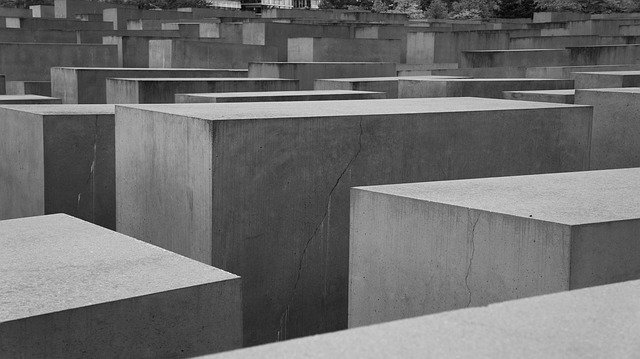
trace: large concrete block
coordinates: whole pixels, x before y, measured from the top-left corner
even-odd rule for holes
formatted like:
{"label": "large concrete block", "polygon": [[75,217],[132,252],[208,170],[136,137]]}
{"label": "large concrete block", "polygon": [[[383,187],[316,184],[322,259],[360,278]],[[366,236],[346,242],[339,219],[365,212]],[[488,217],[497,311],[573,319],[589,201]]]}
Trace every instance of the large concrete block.
{"label": "large concrete block", "polygon": [[112,22],[114,30],[127,30],[127,21],[132,20],[138,20],[147,19],[158,20],[162,19],[166,20],[170,20],[193,19],[194,17],[191,12],[186,12],[166,10],[160,11],[150,10],[146,10],[135,8],[129,8],[112,6],[109,8],[102,9],[103,20],[106,22]]}
{"label": "large concrete block", "polygon": [[528,90],[542,90],[573,89],[573,80],[555,79],[531,79],[517,78],[509,79],[505,78],[493,79],[458,79],[418,78],[406,77],[399,80],[398,91],[399,98],[418,97],[457,97],[472,96],[494,98],[503,98],[503,91]]}
{"label": "large concrete block", "polygon": [[636,260],[640,247],[637,234],[640,229],[640,169],[631,169],[420,183],[354,188],[352,192],[349,273],[349,326],[353,327],[526,297],[640,278],[640,261]]}
{"label": "large concrete block", "polygon": [[30,95],[51,96],[51,81],[6,81],[6,90],[7,94],[12,95]]}
{"label": "large concrete block", "polygon": [[36,95],[0,95],[0,105],[13,104],[60,104],[61,100],[58,98]]}
{"label": "large concrete block", "polygon": [[571,60],[570,64],[575,65],[604,65],[627,64],[637,64],[640,60],[640,44],[630,44],[626,45],[602,45],[594,46],[568,47],[567,49],[570,53]]}
{"label": "large concrete block", "polygon": [[634,358],[637,353],[637,334],[639,330],[637,317],[640,307],[637,299],[640,294],[640,280],[620,283],[494,304],[487,307],[462,310],[402,320],[344,331],[200,357],[204,359],[283,358],[325,358],[329,359],[341,357],[356,358],[434,358],[443,357],[466,358],[558,358],[581,359],[587,357],[601,357]]}
{"label": "large concrete block", "polygon": [[628,38],[621,36],[578,35],[577,35],[575,36],[544,36],[524,37],[510,38],[509,43],[509,49],[558,49],[573,46],[581,46],[600,45],[604,44],[608,45],[615,44],[628,44]]}
{"label": "large concrete block", "polygon": [[135,9],[138,7],[134,5],[126,5],[95,1],[79,0],[54,0],[55,14],[55,18],[69,18],[73,19],[77,14],[102,14],[104,9],[113,8],[120,8]]}
{"label": "large concrete block", "polygon": [[117,227],[121,232],[243,276],[245,344],[255,344],[346,328],[347,308],[349,188],[353,186],[478,177],[583,170],[588,168],[591,107],[476,98],[441,98],[435,99],[365,100],[223,104],[133,105],[116,107]]}
{"label": "large concrete block", "polygon": [[465,68],[443,69],[437,69],[430,71],[431,75],[438,76],[454,76],[474,78],[521,78],[526,77],[526,73],[527,67],[484,67],[482,68]]}
{"label": "large concrete block", "polygon": [[434,31],[432,30],[428,32],[422,31],[407,33],[407,52],[406,59],[407,63],[421,64],[426,63],[446,63],[461,62],[461,51],[478,50],[488,50],[509,49],[509,32],[501,31]]}
{"label": "large concrete block", "polygon": [[571,65],[571,59],[569,50],[561,49],[526,49],[524,50],[487,50],[463,51],[461,56],[460,63],[460,68],[483,67],[515,67],[552,66]]}
{"label": "large concrete block", "polygon": [[106,44],[117,45],[118,51],[118,66],[128,68],[149,68],[149,42],[152,40],[162,40],[174,37],[162,35],[164,37],[152,36],[119,36],[102,36],[102,44]]}
{"label": "large concrete block", "polygon": [[582,66],[565,66],[543,67],[532,67],[526,68],[526,73],[525,77],[530,78],[564,79],[571,79],[574,72],[613,71],[627,71],[640,70],[640,64],[628,64],[626,65],[604,65]]}
{"label": "large concrete block", "polygon": [[547,102],[570,104],[574,104],[575,90],[573,89],[568,89],[564,90],[548,90],[526,91],[504,91],[503,94],[505,99],[526,101]]}
{"label": "large concrete block", "polygon": [[269,62],[265,63],[250,63],[248,78],[258,77],[267,78],[282,78],[295,79],[299,80],[300,90],[314,90],[314,81],[318,79],[353,78],[387,77],[396,77],[396,65],[392,63],[360,62],[317,62],[313,63],[303,62],[294,63],[282,62]]}
{"label": "large concrete block", "polygon": [[176,68],[230,68],[247,69],[249,62],[254,62],[275,61],[278,57],[278,51],[275,47],[215,42],[207,42],[195,40],[181,40],[170,39],[166,40],[149,40],[149,67]]}
{"label": "large concrete block", "polygon": [[571,75],[575,82],[575,88],[578,89],[601,88],[610,88],[633,87],[640,86],[640,71],[603,71],[601,72],[575,72]]}
{"label": "large concrete block", "polygon": [[29,6],[29,8],[32,12],[32,16],[35,18],[53,18],[55,17],[55,13],[54,6],[52,5],[31,5],[33,6]]}
{"label": "large concrete block", "polygon": [[25,30],[56,30],[60,31],[87,30],[94,30],[101,31],[110,30],[111,28],[110,23],[99,21],[84,21],[77,19],[62,19],[40,18],[6,18],[6,28],[19,28]]}
{"label": "large concrete block", "polygon": [[16,28],[0,28],[0,42],[10,42],[27,43],[31,42],[40,43],[68,43],[75,44],[77,41],[76,33],[72,31],[56,30],[28,30]]}
{"label": "large concrete block", "polygon": [[318,90],[314,91],[283,91],[249,92],[215,93],[193,94],[175,94],[176,103],[212,103],[235,102],[265,102],[288,101],[315,101],[338,100],[371,99],[383,99],[387,98],[385,93],[381,92],[341,90]]}
{"label": "large concrete block", "polygon": [[603,169],[633,167],[640,167],[640,88],[612,88],[610,89],[576,90],[575,103],[594,106],[591,142],[590,169]]}
{"label": "large concrete block", "polygon": [[351,61],[362,62],[394,62],[396,63],[405,62],[401,47],[402,44],[400,40],[388,39],[381,40],[377,39],[350,39],[328,38],[309,38],[297,37],[288,39],[288,61],[293,62],[347,62]]}
{"label": "large concrete block", "polygon": [[106,84],[108,78],[120,78],[124,77],[147,78],[235,78],[246,77],[247,70],[221,69],[173,69],[155,68],[151,69],[133,68],[102,68],[80,67],[52,67],[51,72],[52,86],[52,96],[61,98],[63,103],[74,104],[102,104],[107,103]]}
{"label": "large concrete block", "polygon": [[263,78],[138,78],[107,78],[106,102],[112,104],[143,103],[175,103],[175,94],[184,93],[242,92],[283,91],[291,91],[298,90],[298,80]]}
{"label": "large concrete block", "polygon": [[79,45],[75,44],[9,43],[0,43],[0,73],[5,74],[7,80],[38,81],[50,81],[50,68],[56,66],[82,66],[113,67],[117,66],[117,48],[113,45]]}
{"label": "large concrete block", "polygon": [[3,249],[0,253],[0,294],[0,357],[60,358],[109,358],[127,356],[139,358],[180,357],[204,354],[239,348],[242,341],[241,283],[239,277],[123,235],[63,214],[0,221],[0,244]]}
{"label": "large concrete block", "polygon": [[0,166],[0,205],[0,219],[5,219],[55,213],[66,213],[111,229],[115,229],[114,107],[107,105],[15,105],[0,107],[0,152],[2,156]]}
{"label": "large concrete block", "polygon": [[[376,77],[372,78],[317,79],[314,83],[314,90],[342,90],[365,91],[376,91],[386,93],[387,98],[398,98],[398,89],[400,77]],[[465,77],[447,76],[416,76],[408,78],[425,79],[434,79],[463,78]]]}

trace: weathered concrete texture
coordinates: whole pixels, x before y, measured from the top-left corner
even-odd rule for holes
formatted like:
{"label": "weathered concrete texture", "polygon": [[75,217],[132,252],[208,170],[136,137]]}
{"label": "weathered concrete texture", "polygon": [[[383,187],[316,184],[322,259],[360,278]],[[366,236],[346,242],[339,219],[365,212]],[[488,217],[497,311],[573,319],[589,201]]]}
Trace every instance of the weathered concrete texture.
{"label": "weathered concrete texture", "polygon": [[191,104],[116,106],[117,228],[121,232],[243,276],[245,344],[254,344],[346,328],[347,308],[349,187],[362,185],[582,170],[588,169],[589,137],[592,111],[590,107],[476,98],[442,98],[438,99],[415,99],[216,104]]}
{"label": "weathered concrete texture", "polygon": [[521,78],[526,77],[526,73],[527,67],[486,67],[482,68],[466,68],[442,69],[432,70],[430,73],[435,76],[455,76],[477,78]]}
{"label": "weathered concrete texture", "polygon": [[576,90],[575,104],[593,105],[594,109],[592,131],[590,163],[591,169],[603,169],[633,167],[640,167],[640,114],[640,88],[610,88],[612,89]]}
{"label": "weathered concrete texture", "polygon": [[248,78],[280,78],[295,79],[299,80],[300,90],[314,90],[314,81],[318,79],[354,78],[389,77],[396,77],[396,65],[392,63],[360,62],[300,62],[296,63],[280,62],[270,62],[266,63],[250,63]]}
{"label": "weathered concrete texture", "polygon": [[81,0],[54,0],[55,14],[55,18],[74,18],[78,14],[102,14],[104,9],[113,8],[124,8],[135,9],[136,5],[130,5],[116,4],[104,2]]}
{"label": "weathered concrete texture", "polygon": [[5,219],[55,213],[66,213],[115,230],[114,107],[106,105],[15,105],[0,107],[0,151],[3,155],[0,164],[0,183],[6,184],[0,188],[0,219]]}
{"label": "weathered concrete texture", "polygon": [[6,23],[8,28],[19,28],[25,30],[64,30],[68,31],[79,30],[96,30],[101,31],[110,30],[111,28],[110,24],[106,22],[96,21],[84,21],[77,19],[60,19],[38,18],[32,18],[10,19],[8,17]]}
{"label": "weathered concrete texture", "polygon": [[274,91],[293,91],[298,90],[298,80],[264,78],[148,78],[107,78],[106,102],[111,104],[164,103],[174,103],[176,93],[203,93],[226,92],[251,92]]}
{"label": "weathered concrete texture", "polygon": [[267,46],[250,45],[216,42],[209,42],[190,40],[182,40],[171,39],[167,40],[149,40],[149,67],[174,68],[191,68],[195,67],[206,68],[230,68],[247,69],[249,62],[275,61],[278,57],[276,48]]}
{"label": "weathered concrete texture", "polygon": [[640,71],[604,71],[600,72],[575,72],[571,75],[575,82],[575,88],[578,89],[601,88],[635,87],[640,86]]}
{"label": "weathered concrete texture", "polygon": [[170,36],[165,37],[149,36],[105,36],[101,38],[103,44],[117,45],[118,51],[118,66],[128,68],[149,68],[149,42],[152,40],[161,40],[170,38]]}
{"label": "weathered concrete texture", "polygon": [[244,22],[242,28],[243,44],[258,45],[273,47],[277,49],[278,58],[270,61],[287,61],[288,43],[288,38],[299,37],[341,38],[348,39],[352,38],[351,29],[348,25],[323,25],[293,24],[266,22]]}
{"label": "weathered concrete texture", "polygon": [[555,79],[509,79],[505,78],[495,79],[445,79],[413,78],[407,77],[399,79],[398,94],[399,98],[420,97],[458,97],[471,96],[493,98],[503,98],[503,91],[528,90],[540,90],[573,89],[573,80]]}
{"label": "weathered concrete texture", "polygon": [[22,43],[0,43],[0,73],[5,74],[7,80],[32,81],[50,81],[50,68],[56,66],[88,66],[111,67],[117,66],[117,47],[112,45],[97,45]]}
{"label": "weathered concrete texture", "polygon": [[[400,77],[376,77],[372,78],[355,78],[333,79],[319,79],[314,82],[314,90],[343,90],[366,91],[376,91],[386,93],[387,98],[398,98],[398,88]],[[465,77],[447,76],[417,76],[408,78],[413,79],[438,79],[463,78]]]}
{"label": "weathered concrete texture", "polygon": [[28,18],[32,17],[32,10],[30,9],[19,8],[5,7],[1,7],[0,10],[0,17],[24,18]]}
{"label": "weathered concrete texture", "polygon": [[534,67],[526,68],[526,78],[543,78],[566,79],[571,79],[574,72],[611,71],[627,71],[640,70],[640,64],[628,64],[626,65],[606,65],[584,66],[571,66],[549,67]]}
{"label": "weathered concrete texture", "polygon": [[526,91],[503,91],[504,99],[528,101],[546,102],[570,104],[574,104],[575,90],[571,89],[564,90],[548,90]]}
{"label": "weathered concrete texture", "polygon": [[509,33],[501,31],[459,31],[454,32],[446,31],[428,31],[430,32],[419,31],[407,33],[407,53],[406,57],[407,63],[449,63],[461,61],[461,52],[470,50],[509,49]]}
{"label": "weathered concrete texture", "polygon": [[597,46],[569,47],[567,48],[570,53],[572,65],[602,65],[625,64],[637,64],[640,60],[640,44],[631,44],[627,45],[611,45],[607,46],[603,45]]}
{"label": "weathered concrete texture", "polygon": [[55,13],[54,6],[50,5],[31,5],[33,6],[29,6],[29,8],[32,12],[32,16],[35,18],[53,18],[55,17]]}
{"label": "weathered concrete texture", "polygon": [[571,65],[571,59],[569,50],[561,49],[536,49],[534,50],[529,49],[525,50],[491,50],[463,51],[461,56],[460,65],[461,68],[481,67],[530,67]]}
{"label": "weathered concrete texture", "polygon": [[361,91],[339,90],[318,90],[314,91],[283,91],[249,92],[215,93],[193,94],[175,94],[176,103],[211,103],[234,102],[258,102],[291,101],[315,101],[338,100],[375,99],[383,99],[387,98],[384,92]]}
{"label": "weathered concrete texture", "polygon": [[355,39],[323,38],[309,38],[297,37],[288,39],[288,61],[295,62],[347,62],[351,61],[362,62],[394,62],[396,63],[405,62],[405,56],[403,56],[401,49],[401,40]]}
{"label": "weathered concrete texture", "polygon": [[0,273],[0,357],[83,358],[112,358],[124,355],[139,358],[178,357],[197,355],[239,348],[242,342],[241,282],[239,277],[137,240],[66,215],[55,215],[0,221]]}
{"label": "weathered concrete texture", "polygon": [[51,81],[6,81],[6,93],[10,95],[30,95],[51,96]]}
{"label": "weathered concrete texture", "polygon": [[76,35],[73,31],[55,30],[29,30],[13,28],[0,28],[0,42],[16,42],[21,43],[25,42],[46,43],[76,43],[77,39]]}
{"label": "weathered concrete texture", "polygon": [[13,104],[60,104],[61,100],[58,98],[36,95],[0,95],[0,105]]}
{"label": "weathered concrete texture", "polygon": [[637,355],[637,334],[640,329],[637,318],[640,307],[637,299],[640,294],[640,281],[626,282],[500,303],[482,307],[414,318],[273,344],[202,357],[209,359],[271,358],[336,358],[340,357],[357,358],[440,358],[444,357],[467,358],[562,358],[581,359],[587,357],[603,357],[632,358]]}
{"label": "weathered concrete texture", "polygon": [[640,169],[632,169],[420,183],[354,188],[352,192],[349,273],[349,326],[353,327],[526,297],[640,278],[640,261],[636,260],[640,247],[637,234],[640,229],[640,197],[635,195],[640,189]]}
{"label": "weathered concrete texture", "polygon": [[168,10],[159,11],[138,9],[136,8],[127,8],[111,6],[110,8],[106,8],[102,10],[103,20],[106,22],[112,22],[114,30],[127,30],[127,20],[150,19],[162,19],[169,20],[192,19],[194,18],[193,14],[189,12],[174,11]]}
{"label": "weathered concrete texture", "polygon": [[628,38],[621,36],[610,36],[588,35],[578,35],[576,36],[544,36],[526,37],[510,38],[509,43],[509,49],[558,49],[573,46],[608,45],[617,44],[628,44]]}
{"label": "weathered concrete texture", "polygon": [[107,103],[106,84],[108,78],[120,78],[124,77],[147,78],[239,78],[247,76],[247,70],[223,69],[178,69],[150,68],[146,69],[136,68],[101,68],[79,67],[53,67],[51,71],[52,85],[52,92],[53,96],[61,98],[64,104],[102,104]]}

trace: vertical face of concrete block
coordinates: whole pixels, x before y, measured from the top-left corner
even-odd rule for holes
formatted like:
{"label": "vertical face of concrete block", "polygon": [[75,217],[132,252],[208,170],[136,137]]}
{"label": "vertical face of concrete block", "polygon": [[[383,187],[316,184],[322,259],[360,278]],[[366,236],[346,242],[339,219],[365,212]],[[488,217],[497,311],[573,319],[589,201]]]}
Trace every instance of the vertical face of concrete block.
{"label": "vertical face of concrete block", "polygon": [[426,63],[429,64],[435,62],[435,33],[419,32],[409,32],[407,35],[407,54],[406,59],[408,64],[422,64]]}
{"label": "vertical face of concrete block", "polygon": [[0,221],[0,243],[5,250],[0,253],[0,290],[3,299],[0,305],[0,356],[58,357],[75,358],[90,357],[105,358],[125,354],[142,358],[191,356],[239,348],[242,340],[240,278],[231,274],[66,215],[57,215]]}
{"label": "vertical face of concrete block", "polygon": [[[118,106],[116,137],[118,228],[124,233],[155,243],[242,275],[245,297],[245,342],[253,344],[346,328],[347,308],[349,188],[357,185],[577,170],[587,169],[590,108],[585,107],[467,98],[466,99],[345,101],[326,102],[159,105]],[[199,193],[208,193],[200,187],[211,185],[209,199]],[[211,240],[211,253],[206,254],[205,240]]]}
{"label": "vertical face of concrete block", "polygon": [[640,247],[633,233],[640,229],[636,200],[627,197],[636,190],[640,170],[618,170],[379,186],[357,188],[352,191],[350,250],[349,323],[352,327],[473,306],[638,278],[639,262],[633,258]]}

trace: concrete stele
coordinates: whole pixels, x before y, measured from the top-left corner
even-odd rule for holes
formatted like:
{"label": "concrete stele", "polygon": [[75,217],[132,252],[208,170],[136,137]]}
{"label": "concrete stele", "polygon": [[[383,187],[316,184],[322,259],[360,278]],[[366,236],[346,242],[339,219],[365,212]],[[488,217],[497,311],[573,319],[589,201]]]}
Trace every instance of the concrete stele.
{"label": "concrete stele", "polygon": [[176,103],[211,103],[234,102],[255,102],[296,101],[315,101],[338,100],[371,99],[382,99],[386,98],[386,94],[382,92],[362,91],[336,90],[319,90],[315,91],[281,91],[247,92],[217,93],[191,94],[175,94]]}
{"label": "concrete stele", "polygon": [[575,90],[573,89],[569,89],[565,90],[549,90],[527,91],[503,91],[504,99],[528,101],[546,102],[570,104],[574,104]]}

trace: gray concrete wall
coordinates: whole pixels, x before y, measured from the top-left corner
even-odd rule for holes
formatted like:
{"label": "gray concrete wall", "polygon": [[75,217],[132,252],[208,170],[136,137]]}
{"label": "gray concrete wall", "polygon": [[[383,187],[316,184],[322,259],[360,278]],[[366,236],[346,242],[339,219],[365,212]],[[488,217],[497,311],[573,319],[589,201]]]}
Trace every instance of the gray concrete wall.
{"label": "gray concrete wall", "polygon": [[335,90],[316,90],[312,91],[280,91],[258,92],[248,92],[197,94],[175,94],[176,103],[215,103],[238,102],[262,102],[285,101],[315,101],[338,100],[375,99],[382,99],[387,98],[385,93],[381,92],[363,91]]}
{"label": "gray concrete wall", "polygon": [[278,103],[207,104],[117,106],[116,124],[117,198],[118,230],[185,255],[239,274],[243,277],[245,344],[255,344],[346,328],[347,308],[349,188],[359,185],[581,170],[588,169],[589,108],[485,99],[388,100]]}
{"label": "gray concrete wall", "polygon": [[557,66],[574,64],[572,61],[572,54],[569,50],[559,49],[530,49],[526,50],[502,50],[490,51],[492,50],[463,51],[461,56],[460,67],[465,68],[494,67],[512,67]]}
{"label": "gray concrete wall", "polygon": [[393,62],[397,63],[404,62],[405,58],[402,52],[402,44],[400,40],[386,39],[387,40],[369,39],[349,39],[327,38],[307,38],[297,37],[288,39],[288,61],[295,62],[346,62],[350,61],[359,62]]}
{"label": "gray concrete wall", "polygon": [[530,90],[542,90],[571,89],[574,87],[573,80],[551,79],[458,79],[423,79],[406,77],[399,80],[398,91],[399,98],[434,97],[453,97],[468,96],[494,98],[503,98],[503,91]]}

